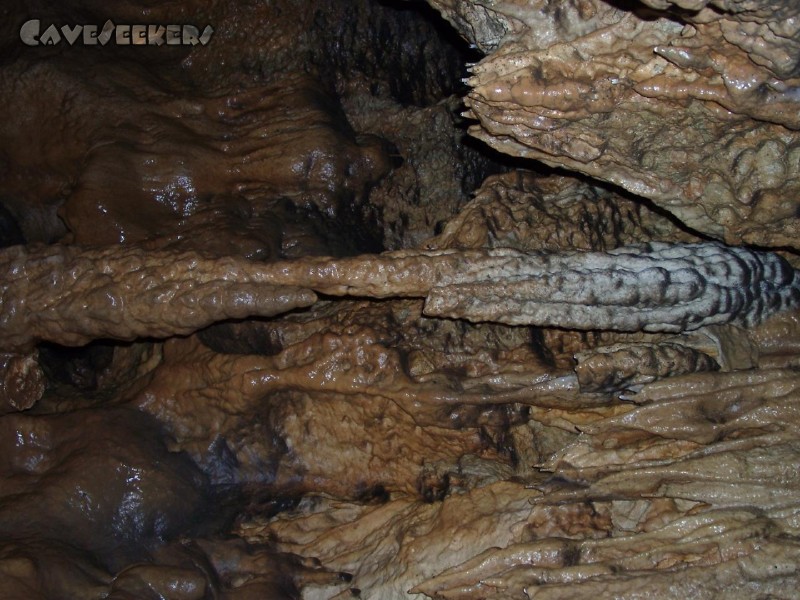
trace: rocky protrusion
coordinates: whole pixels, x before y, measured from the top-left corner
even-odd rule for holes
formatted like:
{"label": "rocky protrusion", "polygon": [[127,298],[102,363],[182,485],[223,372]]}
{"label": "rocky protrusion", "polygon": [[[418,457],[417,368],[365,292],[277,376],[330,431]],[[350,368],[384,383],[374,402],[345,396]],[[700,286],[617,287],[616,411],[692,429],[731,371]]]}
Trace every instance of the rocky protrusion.
{"label": "rocky protrusion", "polygon": [[713,244],[648,244],[622,247],[609,252],[526,253],[507,249],[476,251],[403,251],[338,259],[314,257],[265,265],[240,258],[210,259],[197,254],[115,247],[95,251],[57,245],[32,251],[19,246],[2,251],[0,265],[7,283],[0,298],[0,335],[8,351],[24,351],[44,339],[64,345],[81,345],[98,338],[130,339],[188,334],[217,321],[254,316],[271,316],[316,302],[313,291],[335,296],[426,298],[425,315],[518,325],[554,326],[573,329],[663,332],[678,332],[715,324],[755,325],[774,313],[800,305],[800,276],[778,255]]}
{"label": "rocky protrusion", "polygon": [[582,392],[611,392],[639,387],[644,384],[667,377],[696,372],[719,370],[719,366],[713,358],[695,349],[676,343],[653,344],[639,343],[635,344],[620,344],[591,351],[580,353],[575,357],[578,363],[575,369]]}

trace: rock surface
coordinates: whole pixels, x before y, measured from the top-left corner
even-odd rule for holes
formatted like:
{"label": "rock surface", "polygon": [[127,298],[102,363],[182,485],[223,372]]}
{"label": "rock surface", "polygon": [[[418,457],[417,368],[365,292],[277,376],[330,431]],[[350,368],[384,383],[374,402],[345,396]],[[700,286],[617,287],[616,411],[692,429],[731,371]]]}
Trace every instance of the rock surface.
{"label": "rock surface", "polygon": [[311,289],[333,296],[425,298],[425,315],[483,322],[622,331],[679,332],[717,324],[758,325],[774,313],[800,307],[800,274],[778,255],[713,244],[650,244],[619,247],[609,252],[524,253],[509,249],[481,251],[405,251],[340,259],[312,258],[261,265],[241,259],[204,259],[199,255],[117,248],[82,252],[73,246],[52,246],[28,253],[22,246],[0,251],[0,270],[5,271],[7,284],[0,299],[0,321],[4,325],[3,342],[11,349],[26,349],[27,345],[43,340],[77,346],[99,338],[130,340],[143,337],[161,338],[193,332],[216,321],[254,316],[271,316],[313,304],[317,300]]}
{"label": "rock surface", "polygon": [[[21,46],[18,25],[29,14],[11,2],[0,26],[0,94],[9,117],[0,128],[0,529],[0,597],[23,599],[474,598],[719,598],[792,597],[799,586],[798,381],[800,338],[797,243],[798,9],[781,0],[647,0],[643,2],[429,0],[475,48],[470,49],[430,7],[369,1],[173,2],[69,0],[25,5],[45,22],[193,22],[215,28],[209,47]],[[492,152],[465,131],[462,96],[473,135],[502,152]]]}
{"label": "rock surface", "polygon": [[785,2],[644,2],[656,11],[637,4],[623,7],[599,0],[551,1],[523,3],[462,0],[431,0],[459,32],[488,55],[472,68],[467,116],[478,121],[469,132],[500,151],[580,172],[622,187],[667,209],[692,229],[730,243],[797,248],[798,232],[797,176],[800,151],[798,132],[797,8]]}

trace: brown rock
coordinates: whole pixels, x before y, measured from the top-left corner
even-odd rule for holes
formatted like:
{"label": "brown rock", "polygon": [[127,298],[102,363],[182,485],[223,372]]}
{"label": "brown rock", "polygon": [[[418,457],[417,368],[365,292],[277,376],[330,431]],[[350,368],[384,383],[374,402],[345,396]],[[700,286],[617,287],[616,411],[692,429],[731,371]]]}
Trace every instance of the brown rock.
{"label": "brown rock", "polygon": [[45,379],[38,362],[38,353],[34,352],[27,355],[4,354],[0,355],[0,413],[26,410],[32,407],[41,397],[45,389]]}
{"label": "brown rock", "polygon": [[[515,3],[494,3],[490,11],[468,1],[435,2],[469,39],[493,52],[474,67],[467,99],[468,115],[478,121],[469,131],[502,152],[562,166],[621,186],[664,207],[691,228],[727,242],[796,247],[798,229],[796,196],[798,147],[796,98],[799,80],[796,71],[796,35],[793,16],[797,9],[783,5],[779,11],[724,2],[718,13],[708,7],[698,13],[682,12],[674,19],[661,12],[641,19],[634,5],[629,11],[599,2],[546,3],[520,11]],[[649,4],[665,10],[669,2]]]}

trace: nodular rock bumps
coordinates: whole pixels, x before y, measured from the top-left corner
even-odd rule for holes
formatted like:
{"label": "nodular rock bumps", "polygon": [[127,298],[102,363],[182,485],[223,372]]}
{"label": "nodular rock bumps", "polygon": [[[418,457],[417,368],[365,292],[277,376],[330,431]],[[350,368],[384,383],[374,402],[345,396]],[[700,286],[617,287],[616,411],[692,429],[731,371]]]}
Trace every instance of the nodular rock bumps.
{"label": "nodular rock bumps", "polygon": [[795,598],[800,584],[800,153],[800,8],[789,0],[428,0],[428,4],[371,0],[170,1],[10,3],[0,27],[0,94],[6,114],[0,132],[0,597],[44,600],[381,598],[386,599],[706,599]]}
{"label": "nodular rock bumps", "polygon": [[36,250],[18,246],[0,252],[0,264],[6,284],[0,297],[1,340],[7,350],[27,351],[40,341],[79,346],[100,338],[127,340],[146,337],[161,338],[192,333],[217,321],[278,314],[315,303],[315,291],[328,295],[374,298],[425,298],[424,315],[484,322],[559,327],[567,329],[662,332],[682,332],[710,325],[731,323],[747,327],[758,325],[775,313],[800,306],[800,274],[776,254],[717,244],[675,244],[649,243],[603,252],[525,253],[514,250],[460,251],[401,251],[337,259],[316,257],[263,264],[236,258],[209,259],[197,254],[115,247],[99,250],[81,250],[72,246],[48,246]]}

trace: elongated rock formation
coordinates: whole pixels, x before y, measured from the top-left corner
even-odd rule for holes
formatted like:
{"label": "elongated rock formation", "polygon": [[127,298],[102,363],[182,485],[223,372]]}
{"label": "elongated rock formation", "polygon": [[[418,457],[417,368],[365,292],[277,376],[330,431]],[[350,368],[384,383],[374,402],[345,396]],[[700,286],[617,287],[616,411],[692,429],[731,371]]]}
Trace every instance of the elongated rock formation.
{"label": "elongated rock formation", "polygon": [[273,315],[316,302],[314,291],[335,296],[424,297],[426,315],[523,325],[555,326],[573,329],[672,332],[731,322],[750,327],[778,311],[800,305],[800,275],[778,255],[714,244],[648,244],[622,247],[610,252],[525,253],[506,249],[478,251],[403,251],[338,259],[314,258],[265,264],[235,258],[209,259],[193,253],[149,252],[122,246],[93,251],[58,245],[31,251],[19,246],[3,251],[0,262],[6,284],[0,299],[0,338],[9,350],[24,350],[41,339],[74,346],[99,338],[128,339],[186,334],[223,319]]}
{"label": "elongated rock formation", "polygon": [[477,281],[459,281],[434,287],[426,299],[426,314],[516,324],[529,324],[591,330],[598,329],[627,331],[674,332],[696,329],[710,324],[735,323],[751,327],[771,314],[800,303],[800,279],[794,269],[776,255],[713,244],[678,245],[652,243],[625,247],[606,253],[571,253],[523,255],[504,253],[508,262],[497,271],[491,268],[482,272]]}
{"label": "elongated rock formation", "polygon": [[316,297],[311,291],[292,288],[278,288],[256,284],[247,276],[258,271],[256,264],[242,259],[204,259],[200,254],[163,251],[147,251],[134,247],[114,246],[99,250],[89,250],[71,246],[54,245],[35,249],[17,246],[2,250],[0,261],[4,284],[0,297],[0,337],[7,352],[28,348],[37,341],[46,340],[69,346],[78,346],[100,338],[128,340],[144,337],[159,338],[191,333],[216,321],[257,315],[268,316],[315,303]]}
{"label": "elongated rock formation", "polygon": [[800,133],[798,48],[800,44],[798,3],[769,0],[647,0],[621,3],[592,0],[519,2],[512,0],[429,0],[434,7],[486,56],[471,69],[465,116],[475,120],[468,132],[503,153],[537,160],[611,182],[666,209],[691,228],[728,243],[797,248]]}

